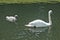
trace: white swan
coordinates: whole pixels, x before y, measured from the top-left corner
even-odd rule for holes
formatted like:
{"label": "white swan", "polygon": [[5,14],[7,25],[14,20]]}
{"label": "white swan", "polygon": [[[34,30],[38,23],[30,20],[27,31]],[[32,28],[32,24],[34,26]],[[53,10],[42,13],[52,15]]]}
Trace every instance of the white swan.
{"label": "white swan", "polygon": [[14,22],[14,24],[17,20],[16,16],[17,17],[19,16],[17,15],[13,16],[6,16],[6,20],[10,22]]}
{"label": "white swan", "polygon": [[49,10],[48,15],[49,19],[49,23],[46,22],[42,20],[38,19],[31,22],[28,22],[30,23],[24,26],[33,27],[46,27],[52,25],[51,16],[50,15],[52,12],[52,10]]}

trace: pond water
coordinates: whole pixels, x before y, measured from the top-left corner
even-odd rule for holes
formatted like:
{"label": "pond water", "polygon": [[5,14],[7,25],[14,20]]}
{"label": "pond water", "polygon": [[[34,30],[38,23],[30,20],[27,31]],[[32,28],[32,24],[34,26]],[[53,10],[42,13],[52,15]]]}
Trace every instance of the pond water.
{"label": "pond water", "polygon": [[[60,24],[59,21],[60,23],[60,17],[59,19],[60,15],[60,3],[55,4],[41,3],[37,3],[33,4],[11,4],[7,5],[9,4],[0,5],[0,40],[60,40],[59,36],[60,38],[60,26],[59,28]],[[47,22],[48,22],[48,12],[51,8],[53,11],[52,16],[51,14],[52,19],[52,23],[50,33],[48,33],[48,28],[29,28],[24,25],[27,24],[31,21],[37,19],[41,19]],[[18,15],[17,22],[18,25],[17,25],[14,23],[13,23],[6,21],[5,17],[8,15],[13,15],[13,17],[16,13]],[[57,21],[57,19],[58,19],[58,20]]]}

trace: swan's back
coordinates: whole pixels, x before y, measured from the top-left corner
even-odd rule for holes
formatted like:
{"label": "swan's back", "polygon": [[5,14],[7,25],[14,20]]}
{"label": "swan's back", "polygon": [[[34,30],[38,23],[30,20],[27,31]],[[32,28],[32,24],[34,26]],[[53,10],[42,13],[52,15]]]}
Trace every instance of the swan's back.
{"label": "swan's back", "polygon": [[35,20],[29,23],[29,25],[33,25],[37,27],[43,27],[47,26],[47,23],[45,21],[38,19],[39,20]]}

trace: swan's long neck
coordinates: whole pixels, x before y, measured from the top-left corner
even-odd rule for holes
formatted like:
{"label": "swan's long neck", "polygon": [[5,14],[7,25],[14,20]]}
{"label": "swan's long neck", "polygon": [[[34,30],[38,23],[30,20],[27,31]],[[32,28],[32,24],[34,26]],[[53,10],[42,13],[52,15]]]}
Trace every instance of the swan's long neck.
{"label": "swan's long neck", "polygon": [[52,25],[51,17],[51,13],[52,11],[48,13],[49,23],[47,24]]}

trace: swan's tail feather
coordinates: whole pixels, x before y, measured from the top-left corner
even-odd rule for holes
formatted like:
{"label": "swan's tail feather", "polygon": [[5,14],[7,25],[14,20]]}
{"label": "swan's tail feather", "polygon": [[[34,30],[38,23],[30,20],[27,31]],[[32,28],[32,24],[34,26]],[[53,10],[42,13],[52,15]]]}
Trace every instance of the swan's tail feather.
{"label": "swan's tail feather", "polygon": [[35,27],[32,25],[28,25],[30,24],[24,26],[31,27]]}

